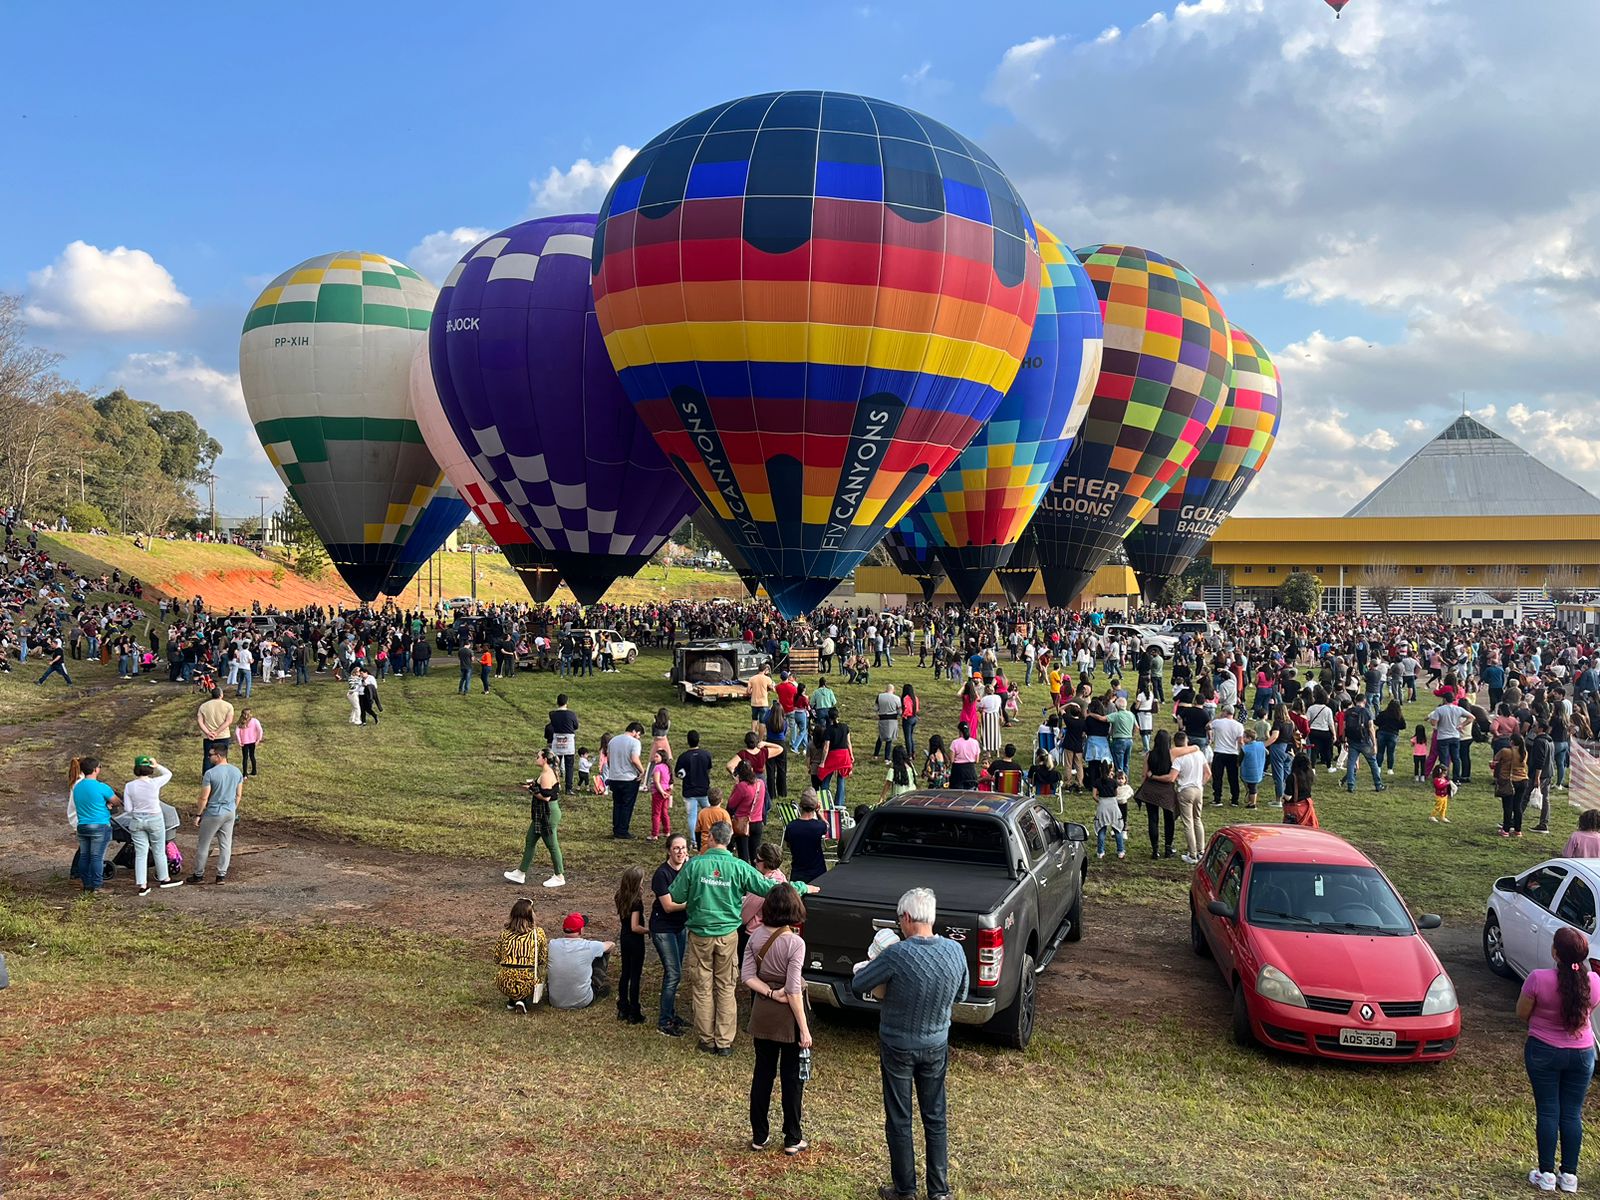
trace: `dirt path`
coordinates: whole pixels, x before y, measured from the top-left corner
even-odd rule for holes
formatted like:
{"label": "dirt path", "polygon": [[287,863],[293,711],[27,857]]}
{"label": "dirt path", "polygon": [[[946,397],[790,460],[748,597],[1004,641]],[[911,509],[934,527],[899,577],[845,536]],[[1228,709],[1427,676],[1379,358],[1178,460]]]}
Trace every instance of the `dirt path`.
{"label": "dirt path", "polygon": [[[187,887],[140,900],[132,892],[131,872],[119,872],[103,894],[116,906],[160,906],[217,920],[272,924],[344,921],[481,940],[500,926],[513,895],[532,894],[543,916],[572,909],[588,913],[603,937],[614,933],[609,880],[587,878],[575,869],[566,888],[552,895],[533,885],[517,890],[500,878],[507,862],[398,853],[249,820],[247,795],[235,842],[235,863],[227,886]],[[1222,1035],[1228,1022],[1229,997],[1209,962],[1196,959],[1189,948],[1187,912],[1180,902],[1171,907],[1091,902],[1086,907],[1085,940],[1062,951],[1040,982],[1042,1021],[1124,1014],[1155,1020],[1173,1016]],[[68,905],[79,893],[66,876],[74,845],[64,822],[63,768],[69,754],[97,748],[109,733],[173,696],[169,691],[108,686],[69,715],[49,723],[0,730],[19,740],[0,779],[0,835],[7,878]],[[1470,1035],[1514,1033],[1515,986],[1490,974],[1483,963],[1475,926],[1440,929],[1430,938],[1458,986]],[[181,813],[193,811],[194,764],[185,761],[168,789]],[[192,826],[179,842],[192,855]]]}

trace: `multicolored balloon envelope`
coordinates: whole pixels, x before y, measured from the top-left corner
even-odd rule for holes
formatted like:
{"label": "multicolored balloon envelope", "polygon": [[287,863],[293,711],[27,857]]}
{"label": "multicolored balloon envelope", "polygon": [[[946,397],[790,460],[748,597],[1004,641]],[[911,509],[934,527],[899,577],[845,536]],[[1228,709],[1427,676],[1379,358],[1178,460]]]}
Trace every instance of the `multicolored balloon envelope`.
{"label": "multicolored balloon envelope", "polygon": [[1232,383],[1218,423],[1205,440],[1193,464],[1134,529],[1125,543],[1129,559],[1147,594],[1168,578],[1181,574],[1218,529],[1265,464],[1275,440],[1281,416],[1281,381],[1276,367],[1261,344],[1237,326],[1232,326]]}
{"label": "multicolored balloon envelope", "polygon": [[1067,606],[1083,589],[1124,538],[1193,461],[1220,413],[1228,386],[1231,357],[1229,328],[1221,307],[1207,287],[1177,261],[1130,245],[1099,245],[1075,251],[1095,289],[1104,316],[1105,340],[1099,376],[1078,436],[1032,521],[1045,588],[1051,606]]}
{"label": "multicolored balloon envelope", "polygon": [[918,581],[921,586],[925,600],[931,600],[938,584],[946,575],[945,565],[937,555],[936,548],[924,519],[918,519],[915,508],[895,524],[885,535],[884,545],[895,566],[901,573]]}
{"label": "multicolored balloon envelope", "polygon": [[428,335],[434,376],[445,415],[475,466],[501,499],[513,509],[582,604],[596,603],[616,578],[636,572],[696,506],[695,498],[669,465],[636,414],[607,357],[594,310],[588,272],[597,219],[592,214],[532,219],[486,239],[464,256],[443,283]]}
{"label": "multicolored balloon envelope", "polygon": [[464,499],[536,602],[547,603],[559,586],[561,580],[543,548],[536,544],[512,511],[491,490],[469,458],[445,416],[433,378],[428,343],[424,340],[418,347],[412,363],[410,381],[413,411],[424,440],[455,492]]}
{"label": "multicolored balloon envelope", "polygon": [[1031,591],[1039,568],[1036,534],[1031,523],[1017,541],[1006,563],[995,569],[994,575],[1011,605],[1021,606]]}
{"label": "multicolored balloon envelope", "polygon": [[752,598],[757,596],[760,584],[759,576],[752,570],[742,552],[719,522],[705,508],[701,508],[690,517],[695,528],[723,557],[734,571]]}
{"label": "multicolored balloon envelope", "polygon": [[434,287],[404,264],[376,253],[345,251],[310,258],[274,279],[250,307],[240,340],[240,374],[247,410],[268,457],[325,546],[333,564],[358,597],[370,602],[382,591],[399,592],[416,568],[396,568],[424,512],[436,496],[444,475],[424,444],[410,407],[409,370],[416,345],[424,339],[436,294]]}
{"label": "multicolored balloon envelope", "polygon": [[1040,225],[1037,230],[1043,269],[1037,320],[1017,377],[995,412],[955,462],[912,509],[924,525],[936,530],[933,546],[962,602],[974,605],[992,571],[1004,564],[1057,472],[1085,415],[1100,365],[1104,329],[1099,303],[1088,277],[1071,250]]}
{"label": "multicolored balloon envelope", "polygon": [[382,594],[398,596],[432,555],[442,547],[468,516],[468,506],[446,475],[434,496],[423,510],[401,548],[396,561],[381,588]]}
{"label": "multicolored balloon envelope", "polygon": [[694,114],[650,141],[619,176],[603,205],[593,253],[596,307],[608,351],[638,411],[674,465],[740,546],[782,613],[796,616],[823,599],[970,442],[1012,383],[1035,323],[1040,267],[1033,223],[1011,184],[982,150],[944,125],[896,105],[842,92],[796,91],[745,97]]}

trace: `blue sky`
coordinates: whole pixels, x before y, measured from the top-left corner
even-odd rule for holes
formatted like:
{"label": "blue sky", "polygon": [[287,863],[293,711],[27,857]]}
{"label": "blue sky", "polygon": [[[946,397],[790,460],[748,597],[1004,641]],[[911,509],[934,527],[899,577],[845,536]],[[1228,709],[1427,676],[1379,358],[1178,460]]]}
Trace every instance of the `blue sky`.
{"label": "blue sky", "polygon": [[[1134,241],[1183,260],[1279,359],[1287,395],[1284,445],[1248,505],[1259,511],[1342,511],[1444,422],[1461,392],[1497,426],[1593,489],[1600,477],[1589,341],[1576,334],[1595,302],[1596,138],[1559,115],[1595,111],[1596,86],[1582,50],[1600,31],[1593,6],[1553,5],[1511,15],[1487,0],[1353,0],[1339,23],[1320,0],[1074,3],[974,4],[747,4],[570,6],[385,4],[173,7],[160,18],[111,4],[14,6],[6,18],[7,43],[35,51],[10,58],[0,84],[0,129],[22,184],[0,189],[0,289],[24,294],[38,339],[65,355],[64,372],[92,390],[120,382],[141,397],[189,407],[225,442],[219,497],[225,512],[250,512],[273,477],[245,422],[237,390],[237,335],[244,311],[266,279],[311,254],[353,247],[400,256],[438,280],[454,242],[538,211],[594,207],[627,153],[674,120],[720,99],[783,86],[864,91],[927,111],[983,143],[1014,178],[1036,216],[1069,242]],[[1518,370],[1507,350],[1539,358],[1537,370]]]}

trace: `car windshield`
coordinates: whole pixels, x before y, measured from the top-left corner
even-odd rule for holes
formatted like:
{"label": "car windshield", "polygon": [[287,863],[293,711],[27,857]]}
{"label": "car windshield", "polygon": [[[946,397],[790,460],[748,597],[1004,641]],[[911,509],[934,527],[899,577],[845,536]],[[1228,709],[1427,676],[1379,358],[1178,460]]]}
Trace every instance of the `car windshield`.
{"label": "car windshield", "polygon": [[1257,863],[1250,874],[1245,917],[1250,924],[1268,928],[1295,929],[1341,934],[1410,935],[1415,928],[1400,898],[1376,868],[1311,864]]}

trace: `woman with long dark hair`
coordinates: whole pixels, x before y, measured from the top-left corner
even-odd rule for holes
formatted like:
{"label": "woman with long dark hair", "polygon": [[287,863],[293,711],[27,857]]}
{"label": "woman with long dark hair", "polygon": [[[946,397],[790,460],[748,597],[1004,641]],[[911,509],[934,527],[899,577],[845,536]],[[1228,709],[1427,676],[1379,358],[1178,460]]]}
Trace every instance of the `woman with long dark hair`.
{"label": "woman with long dark hair", "polygon": [[1315,771],[1308,756],[1302,751],[1294,754],[1283,799],[1283,823],[1301,825],[1313,828],[1320,827],[1312,796]]}
{"label": "woman with long dark hair", "polygon": [[1160,827],[1164,819],[1164,857],[1174,857],[1173,844],[1177,810],[1176,770],[1173,765],[1171,732],[1161,729],[1155,734],[1151,749],[1146,759],[1144,779],[1133,798],[1146,808],[1152,860],[1163,856],[1159,839]]}
{"label": "woman with long dark hair", "polygon": [[[1541,1191],[1577,1192],[1577,1166],[1582,1137],[1583,1104],[1594,1070],[1596,1055],[1591,1016],[1600,998],[1600,978],[1588,967],[1589,941],[1575,929],[1565,925],[1554,934],[1551,952],[1555,967],[1530,971],[1519,997],[1515,1013],[1529,1025],[1524,1060],[1535,1102],[1537,1163],[1527,1179]],[[1558,1141],[1560,1150],[1559,1177],[1556,1173]]]}
{"label": "woman with long dark hair", "polygon": [[1521,838],[1522,834],[1522,816],[1528,793],[1528,771],[1526,746],[1522,734],[1516,733],[1510,736],[1509,744],[1495,755],[1491,765],[1496,795],[1501,799],[1503,814],[1500,836]]}
{"label": "woman with long dark hair", "polygon": [[977,762],[980,751],[978,741],[971,736],[970,726],[964,721],[958,725],[958,735],[951,743],[951,762],[949,772],[949,786],[954,789],[976,789],[978,782]]}

